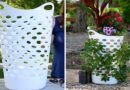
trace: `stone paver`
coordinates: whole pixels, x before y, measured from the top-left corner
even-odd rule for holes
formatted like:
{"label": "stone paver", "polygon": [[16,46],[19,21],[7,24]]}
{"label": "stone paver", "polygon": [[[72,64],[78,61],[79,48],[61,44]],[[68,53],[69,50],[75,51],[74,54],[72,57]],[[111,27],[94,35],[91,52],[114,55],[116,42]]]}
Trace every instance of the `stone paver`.
{"label": "stone paver", "polygon": [[[64,88],[57,84],[54,84],[48,81],[47,84],[47,86],[43,89],[40,90],[64,90]],[[4,84],[4,80],[2,78],[0,81],[0,90],[8,90],[5,86]]]}

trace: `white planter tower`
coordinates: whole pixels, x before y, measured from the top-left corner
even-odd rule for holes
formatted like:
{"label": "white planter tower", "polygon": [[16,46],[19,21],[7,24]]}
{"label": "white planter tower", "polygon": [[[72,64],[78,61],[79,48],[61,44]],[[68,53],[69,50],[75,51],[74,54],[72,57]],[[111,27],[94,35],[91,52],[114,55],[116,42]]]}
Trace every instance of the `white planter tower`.
{"label": "white planter tower", "polygon": [[[115,49],[120,49],[121,45],[123,42],[124,36],[108,36],[100,34],[93,30],[89,30],[88,34],[89,32],[89,38],[92,39],[97,39],[98,41],[99,42],[103,45],[105,50],[113,51]],[[109,81],[102,81],[101,79],[101,75],[97,76],[95,75],[97,74],[92,74],[92,82],[98,84],[117,84],[118,82],[118,80],[114,77],[110,76]],[[118,67],[116,64],[115,67]],[[114,65],[114,62],[113,63]]]}
{"label": "white planter tower", "polygon": [[[53,19],[54,7],[53,3],[49,2],[37,8],[28,10],[18,9],[12,7],[0,1],[0,5],[2,5],[4,9],[0,9],[0,17],[1,15],[0,22],[0,41],[2,52],[4,72],[4,76],[5,84],[8,89],[15,90],[38,90],[46,86],[47,79],[48,65],[50,49],[51,37],[53,26]],[[49,11],[44,8],[48,5],[52,7]]]}

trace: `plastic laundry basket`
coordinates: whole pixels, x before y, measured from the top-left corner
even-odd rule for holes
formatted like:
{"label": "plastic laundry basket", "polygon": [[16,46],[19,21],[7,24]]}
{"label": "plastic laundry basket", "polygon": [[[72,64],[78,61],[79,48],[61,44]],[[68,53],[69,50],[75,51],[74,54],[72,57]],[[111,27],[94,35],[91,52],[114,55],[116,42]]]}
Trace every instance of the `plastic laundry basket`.
{"label": "plastic laundry basket", "polygon": [[93,30],[89,30],[88,33],[89,31],[89,38],[92,39],[90,38],[95,39],[97,39],[104,47],[104,49],[111,51],[115,49],[120,49],[121,45],[123,42],[124,36],[108,36],[100,34]]}
{"label": "plastic laundry basket", "polygon": [[[92,39],[97,39],[98,41],[99,42],[103,45],[105,50],[112,51],[115,49],[120,49],[121,45],[123,42],[124,36],[108,36],[100,34],[93,30],[89,30],[88,32],[89,34],[89,38]],[[92,78],[92,82],[98,84],[117,84],[118,82],[118,80],[114,77],[110,76],[109,80],[107,81],[102,81],[102,79],[101,75],[98,75],[97,77],[96,73],[95,75],[93,71]],[[115,67],[118,67],[116,64]]]}
{"label": "plastic laundry basket", "polygon": [[[37,90],[42,88],[46,86],[47,78],[48,66],[50,47],[52,30],[53,26],[52,24],[53,22],[54,4],[49,2],[37,8],[28,10],[18,9],[12,7],[8,5],[3,2],[0,2],[0,4],[4,8],[0,9],[0,37],[1,43],[0,41],[2,52],[4,71],[4,75],[5,83],[6,87],[12,90]],[[50,6],[53,7],[49,10],[45,9],[46,6]]]}

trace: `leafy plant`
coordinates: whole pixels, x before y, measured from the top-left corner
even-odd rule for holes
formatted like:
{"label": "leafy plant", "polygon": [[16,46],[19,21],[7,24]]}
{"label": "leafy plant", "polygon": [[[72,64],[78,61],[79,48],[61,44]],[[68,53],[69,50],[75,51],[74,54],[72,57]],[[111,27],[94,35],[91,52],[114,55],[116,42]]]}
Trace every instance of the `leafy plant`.
{"label": "leafy plant", "polygon": [[123,15],[125,23],[130,24],[130,0],[120,0],[121,4],[120,6],[122,7],[123,11]]}
{"label": "leafy plant", "polygon": [[84,47],[84,51],[81,54],[81,56],[84,60],[86,62],[82,65],[86,65],[87,66],[86,69],[88,69],[92,71],[93,71],[93,73],[97,75],[101,75],[102,76],[102,80],[105,81],[109,80],[109,77],[112,76],[116,78],[119,82],[122,82],[126,80],[127,78],[128,66],[127,68],[126,62],[129,61],[130,57],[130,45],[129,47],[128,43],[124,43],[122,44],[120,49],[116,49],[113,51],[108,51],[104,50],[103,45],[96,40],[92,39],[90,39],[85,43]]}
{"label": "leafy plant", "polygon": [[101,20],[102,18],[101,17],[104,11],[104,10],[106,7],[112,0],[103,0],[103,2],[100,7],[99,2],[101,0],[81,0],[84,4],[85,2],[86,8],[87,6],[90,13],[91,13],[95,20],[96,26],[98,29],[101,25]]}
{"label": "leafy plant", "polygon": [[102,16],[101,25],[102,27],[97,31],[106,35],[121,35],[127,32],[126,30],[127,30],[125,26],[124,21],[121,15],[117,12],[113,11],[108,11],[110,12],[104,13]]}

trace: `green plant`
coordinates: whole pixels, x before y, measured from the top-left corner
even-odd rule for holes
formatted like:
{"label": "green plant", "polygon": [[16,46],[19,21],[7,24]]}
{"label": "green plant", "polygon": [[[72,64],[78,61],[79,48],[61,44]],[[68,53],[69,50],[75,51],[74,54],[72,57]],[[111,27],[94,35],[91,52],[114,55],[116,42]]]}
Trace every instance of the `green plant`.
{"label": "green plant", "polygon": [[96,27],[99,28],[100,28],[101,24],[101,20],[102,18],[101,17],[106,7],[112,0],[103,0],[103,1],[100,6],[99,3],[101,0],[80,0],[86,5],[87,9],[85,10],[88,10],[89,14],[90,12],[93,17],[95,21]]}
{"label": "green plant", "polygon": [[103,14],[102,17],[101,24],[101,28],[97,31],[106,35],[110,35],[108,36],[113,35],[122,35],[128,31],[125,30],[127,30],[124,23],[122,16],[117,12],[113,11],[109,11],[109,12]]}
{"label": "green plant", "polygon": [[129,47],[128,43],[124,43],[122,44],[120,49],[116,49],[113,51],[108,51],[104,50],[103,45],[96,40],[92,39],[89,39],[86,43],[85,41],[84,50],[81,54],[81,56],[85,62],[84,65],[88,66],[86,68],[87,70],[89,66],[89,68],[90,70],[97,75],[101,75],[102,76],[102,80],[105,81],[109,80],[109,77],[112,76],[116,78],[119,82],[122,82],[126,80],[127,78],[128,66],[127,68],[126,62],[129,60],[130,56],[130,45]]}
{"label": "green plant", "polygon": [[122,7],[123,11],[123,15],[125,23],[130,24],[130,0],[120,0],[121,4],[120,6]]}

